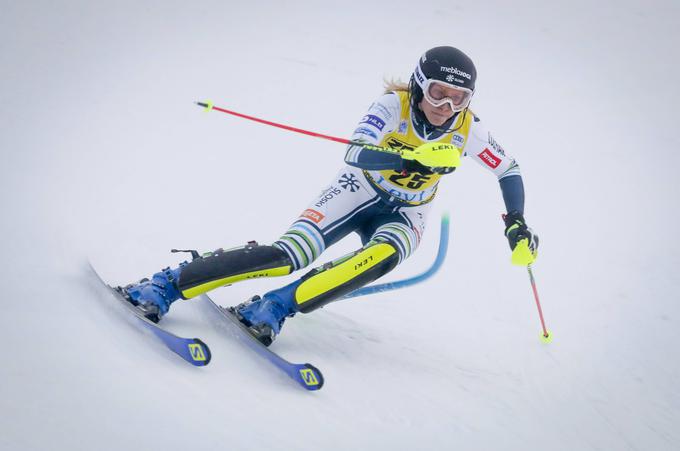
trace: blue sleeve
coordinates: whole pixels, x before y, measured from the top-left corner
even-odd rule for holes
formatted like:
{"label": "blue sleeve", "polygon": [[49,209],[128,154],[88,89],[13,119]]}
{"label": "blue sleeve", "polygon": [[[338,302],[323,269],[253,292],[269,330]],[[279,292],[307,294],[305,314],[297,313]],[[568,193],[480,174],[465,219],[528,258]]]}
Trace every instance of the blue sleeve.
{"label": "blue sleeve", "polygon": [[345,158],[345,162],[349,165],[368,170],[402,170],[402,159],[400,155],[377,151],[357,145],[349,145]]}
{"label": "blue sleeve", "polygon": [[524,211],[524,205],[525,199],[523,183],[522,179],[520,175],[510,175],[499,180],[500,185],[507,212],[516,211],[523,215]]}

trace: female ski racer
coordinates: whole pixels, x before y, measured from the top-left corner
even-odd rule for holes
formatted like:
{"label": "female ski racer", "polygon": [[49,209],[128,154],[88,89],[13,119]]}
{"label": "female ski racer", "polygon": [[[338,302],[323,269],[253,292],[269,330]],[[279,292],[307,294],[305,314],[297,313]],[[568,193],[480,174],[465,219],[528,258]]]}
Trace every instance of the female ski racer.
{"label": "female ski racer", "polygon": [[466,155],[497,176],[506,207],[505,234],[513,251],[513,262],[526,265],[535,260],[538,241],[523,219],[524,190],[519,168],[515,160],[501,148],[468,106],[475,90],[476,70],[470,58],[457,48],[442,46],[428,50],[418,62],[408,84],[389,83],[385,94],[372,104],[354,132],[345,157],[346,164],[332,181],[295,220],[287,232],[271,245],[260,245],[253,241],[244,246],[226,250],[219,249],[201,256],[194,252],[194,261],[182,263],[175,269],[167,268],[147,279],[119,289],[149,319],[158,322],[175,300],[192,298],[219,287],[250,278],[282,276],[309,266],[324,250],[352,232],[360,234],[363,246],[354,252],[315,268],[294,282],[260,296],[256,296],[231,309],[261,343],[269,345],[280,332],[285,319],[299,312],[308,313],[385,275],[413,253],[421,241],[431,203],[435,197],[441,177],[456,170],[461,156]]}

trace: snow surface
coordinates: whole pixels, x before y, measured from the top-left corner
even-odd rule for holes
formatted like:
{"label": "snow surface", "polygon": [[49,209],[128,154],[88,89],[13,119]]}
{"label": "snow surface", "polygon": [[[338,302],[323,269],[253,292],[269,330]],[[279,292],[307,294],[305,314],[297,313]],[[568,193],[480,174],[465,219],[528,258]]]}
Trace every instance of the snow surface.
{"label": "snow surface", "polygon": [[[0,2],[0,193],[2,251],[0,333],[5,350],[0,372],[0,450],[251,449],[680,450],[680,340],[678,206],[678,133],[680,13],[677,1],[535,2],[386,1],[358,2],[57,2]],[[443,182],[422,248],[388,279],[416,274],[434,258],[439,213],[452,212],[452,241],[442,273],[416,288],[338,303],[288,322],[274,349],[294,362],[311,362],[325,372],[326,386],[318,393],[305,392],[223,334],[202,301],[177,303],[165,322],[176,333],[203,338],[213,349],[213,362],[206,368],[192,368],[142,331],[91,278],[85,262],[89,258],[112,284],[130,282],[180,260],[169,248],[213,249],[276,239],[341,166],[344,146],[201,110],[191,102],[211,98],[217,105],[326,133],[346,137],[380,91],[383,77],[407,78],[421,52],[442,43],[460,47],[473,57],[480,73],[473,106],[502,145],[520,161],[527,191],[527,218],[543,240],[535,273],[553,343],[545,346],[525,269],[511,266],[500,219],[503,202],[495,178],[471,162]],[[290,277],[242,283],[213,292],[215,301],[228,306],[294,279]],[[358,247],[354,236],[327,251],[324,261]]]}

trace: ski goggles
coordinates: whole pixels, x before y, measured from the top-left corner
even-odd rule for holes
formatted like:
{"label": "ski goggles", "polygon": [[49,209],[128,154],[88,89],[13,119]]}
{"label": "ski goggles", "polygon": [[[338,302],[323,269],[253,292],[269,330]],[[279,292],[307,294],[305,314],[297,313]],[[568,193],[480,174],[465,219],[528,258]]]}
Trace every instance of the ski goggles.
{"label": "ski goggles", "polygon": [[427,79],[422,87],[425,99],[434,107],[440,107],[448,103],[453,112],[461,111],[468,106],[473,93],[471,89],[456,86],[437,80]]}

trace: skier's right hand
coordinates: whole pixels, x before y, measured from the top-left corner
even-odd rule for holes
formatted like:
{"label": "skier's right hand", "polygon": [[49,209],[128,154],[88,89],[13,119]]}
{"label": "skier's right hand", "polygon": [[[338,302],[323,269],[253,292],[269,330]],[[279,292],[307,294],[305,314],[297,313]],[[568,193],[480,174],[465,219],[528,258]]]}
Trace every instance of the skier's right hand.
{"label": "skier's right hand", "polygon": [[[409,172],[417,172],[446,174],[454,171],[456,167],[460,165],[460,152],[454,145],[444,143],[432,142],[423,144],[412,150],[406,150],[402,155],[403,165],[403,169]],[[428,172],[423,172],[422,168],[426,168]]]}
{"label": "skier's right hand", "polygon": [[434,172],[430,168],[426,167],[416,160],[412,159],[402,159],[402,170],[408,173],[411,173],[415,172],[423,174],[431,174]]}

